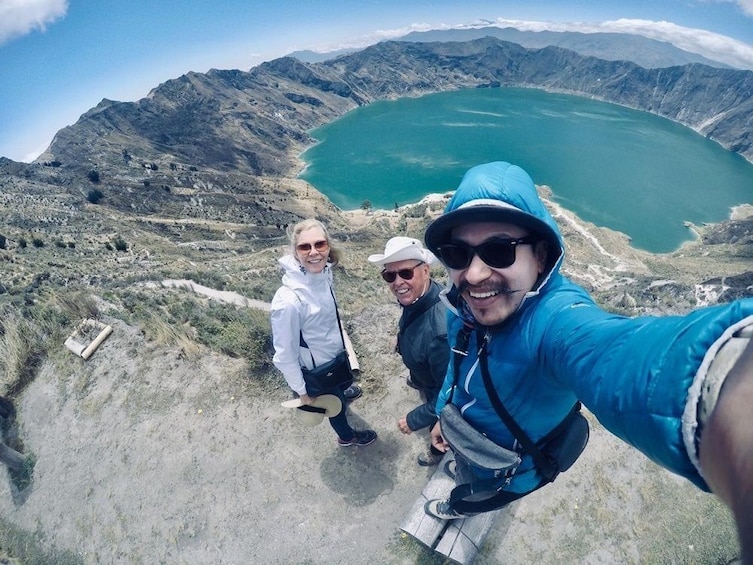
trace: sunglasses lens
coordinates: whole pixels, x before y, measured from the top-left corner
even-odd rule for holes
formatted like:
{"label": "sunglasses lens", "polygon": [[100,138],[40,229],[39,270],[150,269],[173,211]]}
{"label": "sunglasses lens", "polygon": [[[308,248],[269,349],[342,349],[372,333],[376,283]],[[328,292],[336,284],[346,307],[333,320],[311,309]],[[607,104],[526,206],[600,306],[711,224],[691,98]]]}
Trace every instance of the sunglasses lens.
{"label": "sunglasses lens", "polygon": [[391,283],[395,281],[398,273],[385,271],[381,273],[382,278],[388,283]]}
{"label": "sunglasses lens", "polygon": [[398,275],[402,279],[407,281],[412,279],[414,275],[415,269],[425,263],[421,262],[413,267],[399,270],[400,271],[382,271],[381,276],[387,283],[391,283],[395,281]]}
{"label": "sunglasses lens", "polygon": [[442,246],[438,250],[442,260],[446,266],[452,269],[465,269],[470,263],[474,253],[473,249],[467,246],[456,244],[447,244]]}
{"label": "sunglasses lens", "polygon": [[[313,246],[317,251],[321,252],[327,249],[330,246],[326,240],[319,240],[314,243]],[[312,248],[312,244],[308,243],[303,243],[296,246],[296,249],[300,252],[305,253],[310,252]]]}
{"label": "sunglasses lens", "polygon": [[514,264],[516,257],[515,245],[521,243],[531,243],[526,237],[518,240],[494,241],[488,241],[478,246],[474,247],[459,243],[453,243],[440,246],[438,250],[442,261],[449,269],[461,270],[467,268],[471,263],[476,253],[484,263],[493,268],[507,268]]}
{"label": "sunglasses lens", "polygon": [[515,260],[515,246],[509,242],[487,242],[477,248],[478,255],[488,266],[495,268],[506,268],[514,264]]}

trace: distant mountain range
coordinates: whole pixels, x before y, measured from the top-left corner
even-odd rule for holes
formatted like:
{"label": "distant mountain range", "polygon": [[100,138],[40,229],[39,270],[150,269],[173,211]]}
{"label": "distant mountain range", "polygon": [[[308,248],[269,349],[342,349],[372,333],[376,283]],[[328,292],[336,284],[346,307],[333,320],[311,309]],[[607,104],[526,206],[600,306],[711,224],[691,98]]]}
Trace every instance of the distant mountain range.
{"label": "distant mountain range", "polygon": [[[545,31],[522,31],[512,27],[501,28],[496,26],[467,29],[435,30],[423,32],[412,32],[395,40],[401,41],[424,42],[467,41],[490,37],[519,44],[526,48],[537,49],[553,46],[571,50],[581,55],[612,61],[630,61],[645,68],[650,69],[698,63],[721,68],[730,68],[728,65],[679,48],[670,43],[651,39],[636,34],[563,32]],[[290,55],[304,62],[321,62],[358,51],[360,49],[342,49],[326,53],[320,53],[308,50],[292,52]]]}

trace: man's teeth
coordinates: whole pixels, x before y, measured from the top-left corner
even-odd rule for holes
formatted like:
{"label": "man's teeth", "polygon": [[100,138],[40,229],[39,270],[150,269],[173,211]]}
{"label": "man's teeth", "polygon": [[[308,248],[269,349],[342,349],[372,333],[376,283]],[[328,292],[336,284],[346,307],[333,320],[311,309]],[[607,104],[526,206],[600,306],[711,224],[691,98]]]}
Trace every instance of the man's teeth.
{"label": "man's teeth", "polygon": [[402,289],[398,289],[397,292],[399,294],[404,294],[408,292],[409,292],[410,289],[404,288]]}
{"label": "man's teeth", "polygon": [[478,299],[483,299],[495,296],[499,294],[501,292],[498,290],[492,290],[494,291],[483,292],[485,293],[480,293],[468,292],[471,297],[471,298]]}

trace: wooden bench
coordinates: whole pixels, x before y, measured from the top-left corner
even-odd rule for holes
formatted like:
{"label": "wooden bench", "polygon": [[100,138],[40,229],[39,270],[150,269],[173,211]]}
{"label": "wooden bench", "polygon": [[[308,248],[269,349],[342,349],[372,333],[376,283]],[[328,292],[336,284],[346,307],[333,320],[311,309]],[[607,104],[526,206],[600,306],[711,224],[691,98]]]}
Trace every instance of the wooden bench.
{"label": "wooden bench", "polygon": [[453,458],[449,453],[439,463],[433,475],[412,507],[400,529],[434,551],[446,557],[455,564],[468,565],[473,562],[493,524],[500,515],[507,512],[507,508],[480,514],[460,520],[441,520],[425,514],[424,505],[426,501],[437,498],[446,499],[456,482],[445,473],[445,464]]}

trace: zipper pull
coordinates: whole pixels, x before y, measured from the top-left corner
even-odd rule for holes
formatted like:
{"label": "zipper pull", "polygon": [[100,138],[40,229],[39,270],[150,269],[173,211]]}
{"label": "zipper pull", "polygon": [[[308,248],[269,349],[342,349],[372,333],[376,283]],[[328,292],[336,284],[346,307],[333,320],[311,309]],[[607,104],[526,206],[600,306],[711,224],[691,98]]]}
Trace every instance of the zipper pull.
{"label": "zipper pull", "polygon": [[468,351],[470,335],[470,332],[465,329],[461,329],[458,333],[457,338],[455,345],[451,349],[451,351],[462,356],[467,357],[468,355]]}

